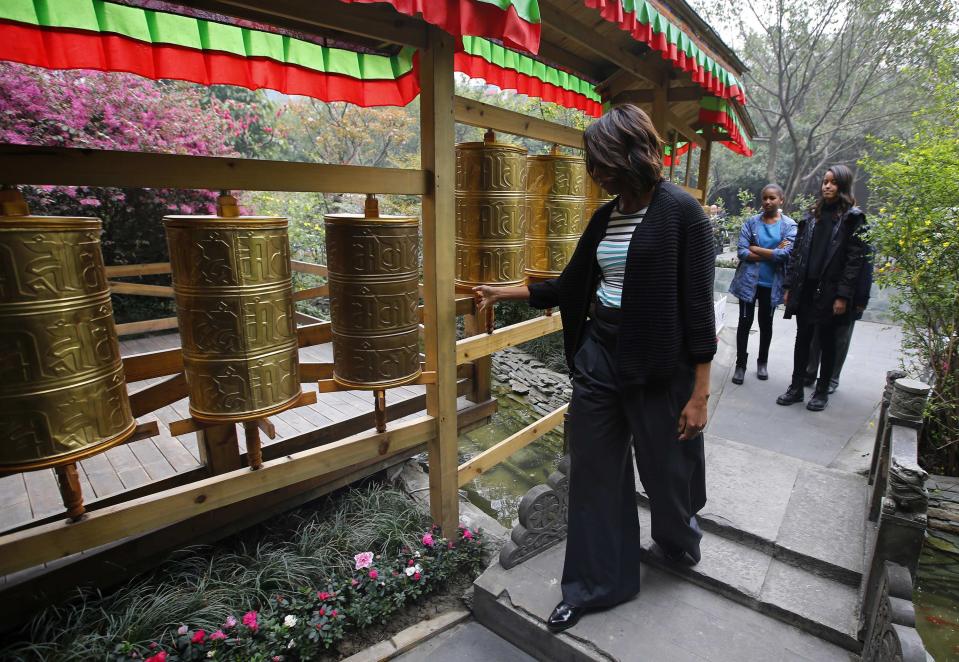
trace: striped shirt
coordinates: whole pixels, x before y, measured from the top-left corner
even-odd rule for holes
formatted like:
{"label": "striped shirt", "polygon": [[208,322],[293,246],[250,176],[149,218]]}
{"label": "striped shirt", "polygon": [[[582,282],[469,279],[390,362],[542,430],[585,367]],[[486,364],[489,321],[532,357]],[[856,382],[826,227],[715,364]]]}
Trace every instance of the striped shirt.
{"label": "striped shirt", "polygon": [[597,260],[602,272],[602,278],[597,289],[597,300],[606,307],[621,308],[621,303],[627,253],[634,230],[642,221],[648,208],[644,208],[636,212],[628,214],[621,213],[618,209],[614,209],[611,213],[605,236],[597,248]]}

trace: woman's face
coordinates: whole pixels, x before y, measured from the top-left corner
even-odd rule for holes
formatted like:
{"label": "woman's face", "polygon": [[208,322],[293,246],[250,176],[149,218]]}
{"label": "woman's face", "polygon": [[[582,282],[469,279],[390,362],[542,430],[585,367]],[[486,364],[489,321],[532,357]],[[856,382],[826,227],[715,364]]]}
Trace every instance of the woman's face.
{"label": "woman's face", "polygon": [[823,178],[821,191],[824,201],[829,202],[835,202],[838,198],[838,186],[832,171],[827,171]]}
{"label": "woman's face", "polygon": [[622,186],[614,170],[606,167],[597,165],[593,168],[592,177],[608,194],[616,196],[622,192]]}
{"label": "woman's face", "polygon": [[782,198],[776,190],[767,188],[762,191],[762,206],[764,213],[768,216],[772,216],[776,214],[781,207],[783,202]]}

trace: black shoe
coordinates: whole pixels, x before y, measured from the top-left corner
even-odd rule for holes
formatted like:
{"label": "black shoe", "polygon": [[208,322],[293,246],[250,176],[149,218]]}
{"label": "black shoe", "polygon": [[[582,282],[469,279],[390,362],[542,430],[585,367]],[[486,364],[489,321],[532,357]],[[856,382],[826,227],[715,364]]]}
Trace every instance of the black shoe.
{"label": "black shoe", "polygon": [[553,610],[547,621],[547,627],[550,632],[557,633],[561,632],[574,626],[580,619],[586,611],[586,607],[577,607],[561,601]]}
{"label": "black shoe", "polygon": [[736,366],[733,376],[731,380],[734,384],[740,385],[744,383],[745,374],[746,368],[743,366]]}
{"label": "black shoe", "polygon": [[828,390],[828,394],[834,394],[838,388],[839,384],[838,380],[831,379],[829,383]]}
{"label": "black shoe", "polygon": [[804,398],[804,391],[802,387],[790,386],[785,393],[778,397],[776,401],[778,405],[788,406],[797,403],[803,402]]}
{"label": "black shoe", "polygon": [[828,392],[817,390],[806,405],[806,408],[811,411],[822,411],[828,406]]}
{"label": "black shoe", "polygon": [[659,559],[673,565],[691,567],[697,565],[699,560],[686,551],[668,551],[657,543],[653,542],[649,548],[650,554]]}
{"label": "black shoe", "polygon": [[757,365],[757,378],[764,381],[769,379],[769,375],[768,374],[767,363],[763,362],[759,362]]}
{"label": "black shoe", "polygon": [[816,376],[812,376],[806,375],[803,380],[803,384],[805,387],[809,387],[813,386],[816,381]]}

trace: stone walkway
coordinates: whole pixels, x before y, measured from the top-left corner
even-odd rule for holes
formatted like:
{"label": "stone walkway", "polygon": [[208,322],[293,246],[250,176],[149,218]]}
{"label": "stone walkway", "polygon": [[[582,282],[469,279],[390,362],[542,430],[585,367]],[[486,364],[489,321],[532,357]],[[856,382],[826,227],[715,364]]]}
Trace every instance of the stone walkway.
{"label": "stone walkway", "polygon": [[[874,434],[873,419],[887,370],[898,367],[899,329],[884,324],[858,323],[839,389],[825,412],[813,413],[801,406],[777,407],[775,397],[785,389],[791,369],[795,323],[776,318],[768,382],[757,381],[752,360],[746,383],[738,387],[728,382],[734,360],[737,307],[731,303],[714,368],[707,443],[708,504],[699,516],[705,532],[702,563],[692,569],[665,568],[644,554],[640,596],[607,612],[590,614],[569,631],[556,637],[545,630],[545,619],[559,598],[564,545],[559,545],[508,571],[495,563],[474,583],[474,623],[465,624],[406,654],[404,660],[452,659],[539,660],[735,661],[798,660],[823,661],[856,659],[858,585],[863,571],[865,479]],[[637,495],[645,548],[649,546],[648,512],[641,487]],[[754,353],[759,334],[753,330],[749,347]]]}

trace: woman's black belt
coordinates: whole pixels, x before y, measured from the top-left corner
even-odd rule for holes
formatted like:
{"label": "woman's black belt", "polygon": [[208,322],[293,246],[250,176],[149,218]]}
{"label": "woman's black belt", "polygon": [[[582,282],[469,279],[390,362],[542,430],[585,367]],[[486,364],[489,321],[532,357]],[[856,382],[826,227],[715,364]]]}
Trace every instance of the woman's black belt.
{"label": "woman's black belt", "polygon": [[615,350],[619,329],[621,314],[621,309],[608,307],[596,301],[590,306],[591,331],[596,339],[604,345],[609,350]]}

